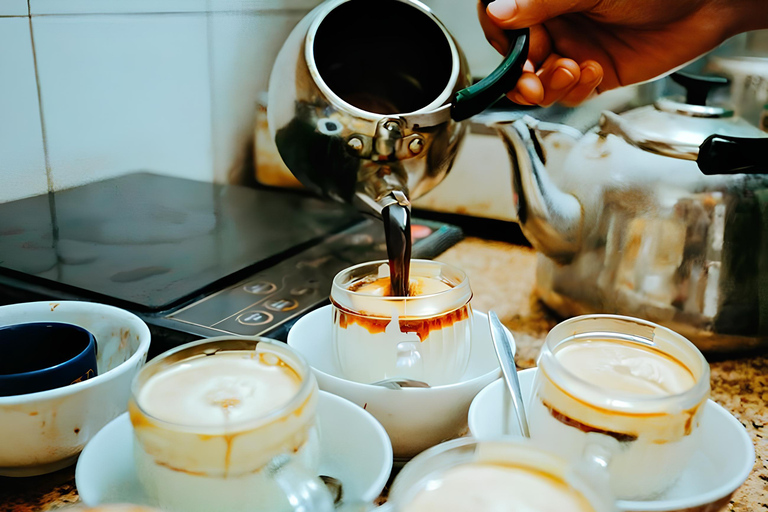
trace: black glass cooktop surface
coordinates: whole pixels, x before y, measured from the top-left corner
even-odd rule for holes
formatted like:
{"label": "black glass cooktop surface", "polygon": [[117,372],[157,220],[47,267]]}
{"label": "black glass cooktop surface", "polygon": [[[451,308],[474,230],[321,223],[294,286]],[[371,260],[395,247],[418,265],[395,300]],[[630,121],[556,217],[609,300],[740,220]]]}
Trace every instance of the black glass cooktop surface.
{"label": "black glass cooktop surface", "polygon": [[317,241],[360,221],[361,217],[351,208],[288,192],[219,185],[146,173],[135,173],[58,192],[0,204],[0,274],[35,281],[45,286],[99,299],[104,296],[144,311],[164,310],[241,275],[270,265],[313,244]]}

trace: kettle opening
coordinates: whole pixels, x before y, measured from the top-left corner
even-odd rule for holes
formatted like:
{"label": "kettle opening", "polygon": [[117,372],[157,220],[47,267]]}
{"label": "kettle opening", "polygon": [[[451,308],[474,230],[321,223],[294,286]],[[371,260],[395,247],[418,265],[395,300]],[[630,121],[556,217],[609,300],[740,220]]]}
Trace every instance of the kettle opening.
{"label": "kettle opening", "polygon": [[320,23],[313,38],[308,38],[312,45],[312,56],[321,79],[330,90],[343,101],[361,110],[382,115],[395,115],[417,111],[426,107],[445,94],[451,84],[455,63],[456,52],[448,35],[436,19],[421,9],[418,4],[400,0],[349,0],[333,8]]}

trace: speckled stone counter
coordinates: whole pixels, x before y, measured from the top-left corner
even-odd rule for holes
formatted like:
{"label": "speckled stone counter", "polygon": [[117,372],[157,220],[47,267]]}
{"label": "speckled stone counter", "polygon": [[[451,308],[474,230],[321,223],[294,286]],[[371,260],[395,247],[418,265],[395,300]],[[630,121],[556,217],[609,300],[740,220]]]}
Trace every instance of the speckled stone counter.
{"label": "speckled stone counter", "polygon": [[[558,321],[533,295],[536,256],[532,250],[508,244],[468,238],[436,259],[464,268],[469,276],[474,293],[473,307],[481,311],[494,310],[514,334],[518,349],[516,358],[519,369],[535,366],[535,359],[547,333]],[[727,509],[740,512],[754,512],[768,509],[768,444],[766,440],[768,417],[768,354],[763,355],[711,361],[712,399],[727,409],[745,426],[755,445],[756,461],[754,469],[746,482],[734,495]],[[50,475],[27,479],[0,478],[0,512],[46,511],[67,508],[78,501],[73,467]]]}

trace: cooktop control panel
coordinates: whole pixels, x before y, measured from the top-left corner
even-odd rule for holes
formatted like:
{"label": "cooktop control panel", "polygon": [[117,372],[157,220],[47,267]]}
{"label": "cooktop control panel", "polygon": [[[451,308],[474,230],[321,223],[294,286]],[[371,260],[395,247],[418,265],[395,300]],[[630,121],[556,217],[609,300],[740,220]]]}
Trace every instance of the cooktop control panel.
{"label": "cooktop control panel", "polygon": [[[192,338],[232,334],[244,336],[265,335],[279,339],[285,339],[288,329],[303,314],[328,303],[333,278],[340,270],[359,263],[386,258],[384,231],[379,221],[367,219],[353,227],[332,236],[315,246],[221,290],[206,296],[170,313],[159,315],[145,316],[145,320],[157,327],[185,333]],[[458,242],[462,235],[460,229],[454,226],[413,219],[413,258],[431,258]]]}

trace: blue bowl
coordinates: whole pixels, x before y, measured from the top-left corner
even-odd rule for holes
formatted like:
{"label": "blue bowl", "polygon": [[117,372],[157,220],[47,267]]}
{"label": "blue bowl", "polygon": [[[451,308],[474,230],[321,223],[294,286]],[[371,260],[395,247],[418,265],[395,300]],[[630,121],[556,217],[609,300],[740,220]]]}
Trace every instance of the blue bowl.
{"label": "blue bowl", "polygon": [[46,322],[38,322],[0,327],[0,396],[20,395],[58,388],[89,379],[97,375],[97,364],[96,359],[97,347],[95,338],[89,331],[73,324]]}

